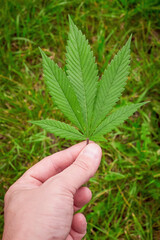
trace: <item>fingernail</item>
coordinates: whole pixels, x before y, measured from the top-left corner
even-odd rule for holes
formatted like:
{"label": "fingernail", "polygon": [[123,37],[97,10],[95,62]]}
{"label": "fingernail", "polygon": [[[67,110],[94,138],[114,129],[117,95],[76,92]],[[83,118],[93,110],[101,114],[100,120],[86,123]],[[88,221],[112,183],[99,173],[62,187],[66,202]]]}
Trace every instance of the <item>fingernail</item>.
{"label": "fingernail", "polygon": [[98,158],[99,159],[101,155],[101,149],[97,144],[93,143],[89,144],[84,148],[84,150],[82,152],[82,153],[91,157],[95,159],[96,158],[97,159]]}

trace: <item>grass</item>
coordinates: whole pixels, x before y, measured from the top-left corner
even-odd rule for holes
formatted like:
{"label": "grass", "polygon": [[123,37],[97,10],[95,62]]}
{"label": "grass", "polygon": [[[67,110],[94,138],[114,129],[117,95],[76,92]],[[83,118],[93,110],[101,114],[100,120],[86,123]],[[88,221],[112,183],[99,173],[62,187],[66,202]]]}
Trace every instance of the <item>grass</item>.
{"label": "grass", "polygon": [[0,52],[1,106],[1,148],[0,172],[1,170],[0,189],[0,235],[3,230],[3,197],[9,186],[26,170],[45,156],[68,147],[76,143],[75,141],[67,141],[63,139],[55,138],[53,134],[48,134],[39,128],[28,123],[29,120],[53,118],[63,121],[67,121],[52,101],[45,87],[42,75],[42,64],[38,45],[44,50],[57,62],[59,66],[64,67],[65,59],[65,47],[67,39],[68,25],[68,14],[70,14],[76,24],[86,35],[92,47],[98,63],[99,73],[101,74],[119,48],[121,48],[132,32],[133,36],[131,47],[131,69],[126,88],[120,100],[119,104],[131,101],[135,103],[149,100],[151,102],[134,114],[127,122],[105,136],[109,143],[99,143],[103,150],[102,162],[98,172],[87,184],[92,191],[93,197],[90,203],[82,209],[88,220],[88,231],[85,239],[95,239],[158,240],[160,235],[160,210],[159,206],[160,194],[160,141],[158,137],[160,133],[160,117],[159,94],[160,81],[158,74],[160,66],[159,52],[160,48],[159,34],[160,30],[160,8],[157,0],[128,1],[124,0],[106,1],[102,0],[96,1],[91,0],[81,1],[64,1],[58,0],[54,1],[30,0],[25,3],[21,1],[1,0],[0,40],[1,44]]}

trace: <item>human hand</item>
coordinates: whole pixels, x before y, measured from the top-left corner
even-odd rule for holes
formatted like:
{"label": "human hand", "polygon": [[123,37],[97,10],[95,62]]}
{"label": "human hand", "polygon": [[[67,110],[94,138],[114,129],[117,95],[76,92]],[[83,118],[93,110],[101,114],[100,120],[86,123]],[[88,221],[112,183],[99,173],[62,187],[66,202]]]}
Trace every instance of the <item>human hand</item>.
{"label": "human hand", "polygon": [[86,233],[86,228],[87,224],[84,215],[80,213],[73,213],[90,201],[91,197],[91,191],[86,187],[80,187],[85,183],[94,175],[100,163],[101,155],[101,149],[96,143],[91,143],[85,146],[86,142],[82,142],[60,152],[54,154],[45,158],[36,164],[23,174],[23,176],[19,179],[10,187],[5,196],[5,203],[4,214],[5,223],[4,227],[3,240],[24,240],[28,239],[35,240],[81,240]]}

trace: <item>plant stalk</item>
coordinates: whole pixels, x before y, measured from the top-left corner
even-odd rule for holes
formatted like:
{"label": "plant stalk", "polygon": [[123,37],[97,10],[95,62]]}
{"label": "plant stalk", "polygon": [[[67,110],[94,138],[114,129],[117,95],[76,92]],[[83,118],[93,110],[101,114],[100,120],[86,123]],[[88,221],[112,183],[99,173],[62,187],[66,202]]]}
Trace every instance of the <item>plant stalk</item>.
{"label": "plant stalk", "polygon": [[86,143],[87,146],[89,143],[89,138],[87,138]]}

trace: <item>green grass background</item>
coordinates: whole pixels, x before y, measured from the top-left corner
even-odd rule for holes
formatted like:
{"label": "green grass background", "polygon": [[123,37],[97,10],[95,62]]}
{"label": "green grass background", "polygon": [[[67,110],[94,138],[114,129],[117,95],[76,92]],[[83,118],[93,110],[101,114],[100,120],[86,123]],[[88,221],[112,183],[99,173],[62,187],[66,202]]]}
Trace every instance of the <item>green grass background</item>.
{"label": "green grass background", "polygon": [[97,1],[89,0],[84,1],[38,0],[30,0],[26,1],[18,0],[0,0],[0,68],[1,90],[0,98],[1,130],[0,137],[1,141],[0,180],[0,235],[3,230],[3,197],[9,186],[30,167],[45,156],[69,147],[77,142],[64,140],[47,133],[41,129],[27,122],[33,120],[49,118],[54,118],[64,122],[68,122],[52,101],[46,89],[42,74],[42,63],[38,45],[47,52],[49,56],[57,62],[60,67],[64,67],[65,61],[65,46],[67,41],[68,25],[68,14],[70,14],[75,23],[87,37],[96,57],[100,76],[114,55],[123,45],[131,33],[133,34],[131,46],[131,70],[125,90],[118,104],[124,104],[130,101],[136,103],[142,101],[150,101],[150,103],[144,106],[137,112],[124,124],[105,136],[108,143],[99,143],[103,150],[103,156],[101,165],[96,175],[87,184],[92,191],[93,197],[90,203],[82,209],[88,221],[88,231],[85,239],[112,239],[125,239],[160,240],[160,136],[160,110],[159,97],[160,83],[159,77],[160,61],[160,6],[157,0],[119,0],[109,1],[101,0]]}

